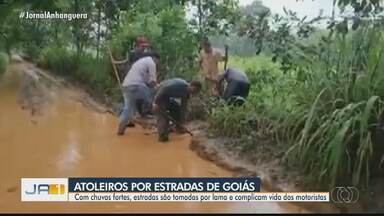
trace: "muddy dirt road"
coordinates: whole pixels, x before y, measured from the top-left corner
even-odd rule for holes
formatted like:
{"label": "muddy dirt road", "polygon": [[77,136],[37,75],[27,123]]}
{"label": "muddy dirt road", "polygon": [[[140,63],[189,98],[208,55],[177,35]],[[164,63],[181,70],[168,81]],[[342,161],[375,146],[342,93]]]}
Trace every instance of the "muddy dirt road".
{"label": "muddy dirt road", "polygon": [[190,139],[188,135],[171,135],[172,142],[161,144],[157,142],[156,134],[149,134],[139,126],[133,129],[128,129],[125,136],[119,137],[115,135],[117,122],[117,118],[107,112],[105,108],[95,102],[82,90],[72,87],[44,72],[40,72],[30,64],[25,62],[13,62],[9,67],[7,72],[0,80],[0,143],[1,147],[0,156],[0,212],[304,212],[306,211],[291,204],[263,203],[142,203],[75,203],[63,202],[29,203],[20,201],[20,178],[25,177],[178,177],[223,177],[232,176],[232,173],[198,157],[195,153],[189,150]]}

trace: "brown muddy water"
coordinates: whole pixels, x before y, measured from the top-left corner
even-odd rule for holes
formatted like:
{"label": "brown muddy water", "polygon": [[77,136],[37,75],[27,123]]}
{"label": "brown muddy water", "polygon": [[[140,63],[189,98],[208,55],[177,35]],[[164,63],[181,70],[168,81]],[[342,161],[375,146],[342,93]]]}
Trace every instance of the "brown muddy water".
{"label": "brown muddy water", "polygon": [[0,80],[0,212],[128,212],[252,212],[256,213],[269,212],[279,212],[302,213],[307,211],[291,204],[265,203],[195,203],[191,202],[179,203],[92,203],[48,202],[20,202],[20,178],[25,177],[37,178],[60,177],[224,177],[234,176],[231,172],[219,167],[212,163],[202,159],[189,149],[190,139],[189,135],[172,135],[169,144],[159,144],[155,133],[150,133],[139,126],[133,129],[129,128],[124,136],[120,137],[115,135],[118,119],[95,102],[81,90],[67,85],[44,72],[40,72],[30,64],[25,62],[13,62]]}

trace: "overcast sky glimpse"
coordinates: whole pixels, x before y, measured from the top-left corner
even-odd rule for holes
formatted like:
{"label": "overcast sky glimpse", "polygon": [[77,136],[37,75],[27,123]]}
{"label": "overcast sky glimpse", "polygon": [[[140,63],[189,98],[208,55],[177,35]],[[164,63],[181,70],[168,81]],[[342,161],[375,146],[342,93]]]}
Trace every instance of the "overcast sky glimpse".
{"label": "overcast sky glimpse", "polygon": [[[333,0],[262,0],[263,4],[264,5],[271,9],[272,13],[284,14],[283,7],[285,7],[290,10],[297,12],[299,17],[308,16],[308,18],[312,18],[318,15],[320,10],[323,10],[323,16],[332,16]],[[240,5],[246,5],[252,3],[253,0],[239,0]]]}

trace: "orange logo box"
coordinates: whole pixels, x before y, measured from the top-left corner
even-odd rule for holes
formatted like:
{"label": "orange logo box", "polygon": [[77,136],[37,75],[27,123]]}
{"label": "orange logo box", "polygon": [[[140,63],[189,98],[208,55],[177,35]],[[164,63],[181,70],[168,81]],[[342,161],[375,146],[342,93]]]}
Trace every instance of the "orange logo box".
{"label": "orange logo box", "polygon": [[49,187],[49,194],[64,194],[65,192],[65,185],[63,184],[50,184]]}

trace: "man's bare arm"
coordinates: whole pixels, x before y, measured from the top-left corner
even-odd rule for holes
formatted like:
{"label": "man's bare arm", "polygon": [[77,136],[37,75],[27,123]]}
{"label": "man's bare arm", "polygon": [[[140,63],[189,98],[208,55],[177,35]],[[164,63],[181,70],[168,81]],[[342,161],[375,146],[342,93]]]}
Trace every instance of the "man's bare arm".
{"label": "man's bare arm", "polygon": [[199,68],[202,72],[203,68],[203,64],[202,66],[203,60],[201,56],[199,56],[199,61],[198,59],[199,67]]}
{"label": "man's bare arm", "polygon": [[211,76],[205,75],[205,79],[206,79],[212,82],[216,83],[217,81],[218,80],[210,77]]}
{"label": "man's bare arm", "polygon": [[117,64],[124,64],[129,61],[128,57],[127,59],[119,61],[113,60],[112,58],[112,63]]}

